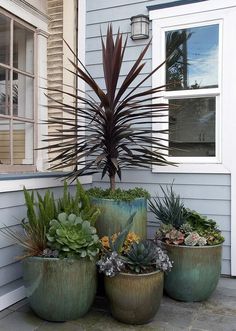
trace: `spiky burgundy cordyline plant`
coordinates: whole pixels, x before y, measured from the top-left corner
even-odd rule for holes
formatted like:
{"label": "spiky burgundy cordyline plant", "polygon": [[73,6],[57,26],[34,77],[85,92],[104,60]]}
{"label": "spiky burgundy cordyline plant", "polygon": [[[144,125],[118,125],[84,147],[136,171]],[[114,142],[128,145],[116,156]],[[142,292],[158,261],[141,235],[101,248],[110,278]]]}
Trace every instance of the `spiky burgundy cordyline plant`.
{"label": "spiky burgundy cordyline plant", "polygon": [[[165,159],[167,147],[163,140],[163,135],[167,134],[167,130],[157,130],[143,128],[136,126],[142,122],[151,121],[156,123],[163,122],[163,117],[166,116],[167,105],[162,103],[158,102],[158,94],[164,87],[156,87],[142,91],[137,89],[160,68],[163,63],[147,75],[138,83],[132,85],[142,70],[145,64],[142,60],[150,45],[150,41],[137,59],[119,87],[118,82],[127,42],[127,37],[122,47],[122,35],[119,30],[114,40],[112,33],[112,26],[108,25],[106,43],[101,36],[104,78],[106,87],[103,91],[95,81],[81,62],[77,58],[77,63],[71,62],[75,69],[75,75],[84,81],[92,89],[96,96],[96,101],[92,96],[80,91],[75,95],[54,89],[50,90],[64,93],[75,98],[77,102],[75,106],[68,105],[57,101],[58,107],[69,115],[62,118],[52,117],[46,122],[51,124],[62,125],[62,129],[58,129],[56,133],[50,135],[45,141],[49,142],[50,151],[58,156],[51,159],[52,165],[50,169],[59,169],[73,166],[73,170],[69,173],[68,178],[75,179],[79,176],[92,174],[102,171],[102,179],[106,173],[110,177],[110,189],[115,190],[115,181],[116,173],[121,180],[121,169],[126,168],[149,168],[151,164],[156,165],[162,165],[171,164]],[[83,124],[79,123],[78,118],[86,120],[86,132]],[[72,121],[71,114],[76,119]]]}

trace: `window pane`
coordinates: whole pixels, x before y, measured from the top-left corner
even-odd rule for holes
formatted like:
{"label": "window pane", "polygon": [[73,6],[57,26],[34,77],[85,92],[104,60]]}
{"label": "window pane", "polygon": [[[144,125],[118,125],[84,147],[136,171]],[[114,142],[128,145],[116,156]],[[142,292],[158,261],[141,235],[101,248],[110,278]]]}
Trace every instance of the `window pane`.
{"label": "window pane", "polygon": [[186,29],[166,32],[166,55],[168,56],[172,54],[166,66],[166,83],[170,85],[166,88],[169,90],[190,89],[209,88],[218,87],[218,56],[219,34],[219,25],[210,25],[206,26]]}
{"label": "window pane", "polygon": [[10,164],[10,125],[9,120],[1,119],[0,117],[0,164]]}
{"label": "window pane", "polygon": [[34,101],[34,97],[33,92],[34,94],[33,83],[33,79],[30,77],[14,72],[13,77],[13,112],[14,116],[23,117],[32,119],[33,117]]}
{"label": "window pane", "polygon": [[34,45],[34,41],[33,37],[34,35],[32,31],[28,30],[24,27],[19,24],[14,22],[14,32],[13,37],[14,35],[13,42],[14,42],[13,49],[13,65],[14,67],[27,72],[32,73],[33,73]]}
{"label": "window pane", "polygon": [[15,165],[20,164],[33,164],[33,124],[31,123],[26,123],[18,121],[13,121],[13,162]]}
{"label": "window pane", "polygon": [[0,63],[8,64],[9,66],[10,58],[10,19],[0,14]]}
{"label": "window pane", "polygon": [[0,114],[8,115],[10,112],[9,108],[10,100],[10,85],[9,70],[7,69],[0,68]]}
{"label": "window pane", "polygon": [[170,100],[169,117],[170,124],[169,145],[173,150],[169,152],[169,156],[198,157],[211,157],[215,156],[215,97],[206,97],[204,98],[194,98]]}

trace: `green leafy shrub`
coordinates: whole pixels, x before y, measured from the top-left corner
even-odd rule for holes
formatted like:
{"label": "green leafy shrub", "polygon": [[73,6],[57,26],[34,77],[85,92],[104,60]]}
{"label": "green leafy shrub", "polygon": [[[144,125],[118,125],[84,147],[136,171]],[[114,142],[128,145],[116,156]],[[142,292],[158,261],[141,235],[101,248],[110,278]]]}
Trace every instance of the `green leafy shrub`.
{"label": "green leafy shrub", "polygon": [[77,216],[74,214],[67,215],[66,213],[59,214],[57,219],[50,220],[50,226],[47,234],[46,235],[48,240],[47,245],[53,251],[57,250],[59,257],[83,258],[87,257],[91,259],[91,260],[95,258],[99,251],[100,244],[99,239],[96,233],[96,229],[87,221],[83,221],[81,217]]}
{"label": "green leafy shrub", "polygon": [[109,189],[104,190],[104,189],[96,187],[89,189],[87,192],[89,196],[96,198],[112,199],[117,200],[127,201],[131,201],[137,198],[149,198],[150,196],[148,192],[142,188],[138,187],[131,189],[127,190],[123,190],[119,188],[114,191],[113,191]]}
{"label": "green leafy shrub", "polygon": [[49,227],[50,220],[57,216],[57,210],[53,194],[53,193],[47,190],[43,197],[37,191],[37,201],[35,198],[35,193],[27,191],[24,186],[24,193],[25,201],[27,209],[27,220],[23,219],[21,223],[24,231],[23,233],[13,231],[8,227],[4,228],[2,232],[15,241],[23,247],[25,251],[24,257],[29,256],[33,256],[40,255],[47,246],[46,234]]}

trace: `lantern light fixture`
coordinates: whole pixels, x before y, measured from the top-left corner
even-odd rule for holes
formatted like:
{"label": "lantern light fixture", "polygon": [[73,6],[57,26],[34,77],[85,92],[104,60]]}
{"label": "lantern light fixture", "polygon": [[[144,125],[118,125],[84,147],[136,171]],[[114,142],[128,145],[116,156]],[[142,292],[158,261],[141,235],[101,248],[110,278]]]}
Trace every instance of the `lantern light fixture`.
{"label": "lantern light fixture", "polygon": [[131,22],[131,39],[134,40],[145,39],[149,38],[149,18],[147,15],[139,14],[141,15],[137,15],[130,18]]}

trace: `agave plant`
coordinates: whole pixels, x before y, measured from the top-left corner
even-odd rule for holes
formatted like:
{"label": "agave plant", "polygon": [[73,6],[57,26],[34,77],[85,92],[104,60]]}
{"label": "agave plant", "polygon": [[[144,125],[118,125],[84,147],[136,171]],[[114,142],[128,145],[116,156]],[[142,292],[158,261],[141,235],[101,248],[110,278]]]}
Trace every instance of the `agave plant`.
{"label": "agave plant", "polygon": [[[46,139],[50,148],[49,152],[57,155],[51,158],[51,169],[70,168],[68,178],[73,180],[82,175],[88,175],[102,171],[102,178],[107,174],[110,180],[110,190],[115,191],[116,174],[121,179],[122,168],[148,168],[152,165],[163,166],[169,164],[174,164],[166,160],[167,149],[166,138],[167,130],[155,130],[151,128],[146,129],[140,127],[140,122],[151,121],[155,123],[163,122],[167,114],[168,105],[159,101],[160,93],[165,87],[160,86],[144,90],[138,89],[165,63],[161,64],[144,77],[140,82],[135,82],[145,65],[143,59],[150,45],[150,41],[145,47],[127,74],[123,81],[121,81],[121,68],[127,44],[127,37],[123,43],[123,37],[120,32],[113,38],[112,25],[108,26],[105,42],[101,36],[104,78],[105,82],[105,91],[100,87],[79,59],[75,63],[71,61],[74,68],[76,77],[84,81],[92,90],[95,97],[84,92],[74,94],[56,89],[49,90],[63,93],[72,97],[77,101],[75,106],[54,100],[58,108],[63,110],[66,115],[60,117],[52,117],[46,122],[52,125],[58,125],[62,127]],[[86,132],[84,132],[84,125],[78,123],[78,118],[84,120],[86,124]]]}
{"label": "agave plant", "polygon": [[156,245],[153,241],[148,240],[144,240],[138,243],[133,243],[130,250],[122,258],[127,268],[136,273],[148,272],[149,271],[158,270],[167,271],[171,269],[172,265],[167,255],[163,252],[161,248]]}
{"label": "agave plant", "polygon": [[157,220],[164,224],[169,225],[167,224],[171,225],[176,229],[180,229],[181,225],[185,223],[188,217],[188,211],[185,209],[184,204],[181,200],[179,195],[174,192],[173,190],[173,186],[172,184],[169,188],[167,187],[166,191],[164,190],[162,186],[161,185],[161,189],[164,195],[164,198],[162,199],[158,197],[153,200],[154,201],[149,200],[149,205],[151,212],[153,212]]}

